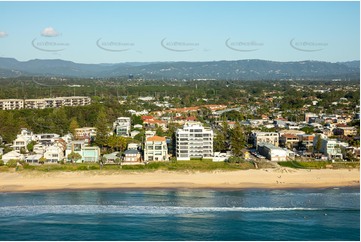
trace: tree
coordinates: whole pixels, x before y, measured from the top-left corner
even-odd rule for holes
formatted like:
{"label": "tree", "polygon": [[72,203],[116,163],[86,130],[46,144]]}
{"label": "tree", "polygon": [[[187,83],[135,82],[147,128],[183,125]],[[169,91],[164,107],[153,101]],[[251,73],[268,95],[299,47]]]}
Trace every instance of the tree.
{"label": "tree", "polygon": [[33,152],[34,145],[37,143],[35,141],[31,141],[27,146],[27,150],[30,152]]}
{"label": "tree", "polygon": [[76,161],[82,158],[82,156],[78,153],[72,152],[66,157],[71,160],[71,163],[75,163],[73,162]]}
{"label": "tree", "polygon": [[164,131],[162,127],[163,126],[158,126],[156,129],[156,135],[159,136],[164,136]]}
{"label": "tree", "polygon": [[25,148],[23,147],[21,148],[20,149],[20,153],[22,154],[26,154],[27,152]]}
{"label": "tree", "polygon": [[214,151],[220,152],[225,151],[226,151],[227,148],[226,139],[225,135],[221,132],[217,130],[216,129],[213,144]]}
{"label": "tree", "polygon": [[103,147],[107,145],[108,137],[109,130],[108,130],[106,114],[104,110],[104,108],[103,108],[99,111],[95,126],[97,128],[97,132],[95,142],[98,145],[103,148]]}
{"label": "tree", "polygon": [[236,122],[235,127],[231,130],[230,139],[231,149],[234,156],[240,156],[243,154],[242,151],[246,144],[246,138],[243,130],[239,123],[240,122]]}
{"label": "tree", "polygon": [[107,146],[111,148],[113,152],[115,150],[121,151],[124,151],[126,149],[127,145],[127,140],[125,137],[117,136],[116,136],[112,135],[114,136],[109,136],[107,140]]}
{"label": "tree", "polygon": [[322,146],[322,142],[321,135],[319,134],[316,135],[317,140],[315,146],[316,151],[319,152],[321,151]]}
{"label": "tree", "polygon": [[44,164],[46,162],[46,158],[45,157],[41,157],[39,160],[40,165],[41,164]]}
{"label": "tree", "polygon": [[79,128],[79,125],[76,117],[73,117],[70,122],[69,126],[69,130],[73,135],[75,138],[75,129]]}

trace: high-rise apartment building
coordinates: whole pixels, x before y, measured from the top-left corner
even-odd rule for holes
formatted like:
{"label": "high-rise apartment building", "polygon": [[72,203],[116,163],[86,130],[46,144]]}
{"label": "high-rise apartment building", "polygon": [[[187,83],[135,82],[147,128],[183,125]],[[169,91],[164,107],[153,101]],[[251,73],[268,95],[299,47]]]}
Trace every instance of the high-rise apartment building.
{"label": "high-rise apartment building", "polygon": [[191,158],[213,158],[213,132],[210,128],[206,128],[202,126],[200,122],[186,122],[182,129],[178,129],[176,132],[176,155],[178,160],[188,160]]}

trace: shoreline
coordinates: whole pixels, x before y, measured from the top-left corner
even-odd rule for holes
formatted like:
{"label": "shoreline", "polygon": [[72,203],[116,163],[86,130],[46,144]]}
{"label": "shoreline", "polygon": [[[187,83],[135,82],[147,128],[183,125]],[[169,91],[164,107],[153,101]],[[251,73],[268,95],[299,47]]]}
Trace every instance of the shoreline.
{"label": "shoreline", "polygon": [[35,172],[31,171],[21,172],[6,172],[0,173],[0,193],[33,192],[80,191],[88,190],[92,191],[101,190],[126,190],[193,189],[226,190],[251,189],[294,189],[321,188],[360,187],[360,173],[359,169],[337,169],[305,170],[285,168],[276,168],[274,169],[246,170],[237,171],[187,172],[155,171],[153,172],[114,172],[112,173],[100,171],[55,172]]}

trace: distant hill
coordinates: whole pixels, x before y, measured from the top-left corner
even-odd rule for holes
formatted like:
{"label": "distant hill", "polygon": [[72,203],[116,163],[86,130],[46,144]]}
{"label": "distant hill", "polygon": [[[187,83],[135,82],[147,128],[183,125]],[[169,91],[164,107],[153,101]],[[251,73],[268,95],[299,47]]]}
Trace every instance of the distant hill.
{"label": "distant hill", "polygon": [[37,59],[23,62],[18,61],[12,58],[0,58],[0,77],[29,76],[33,75],[44,76],[75,77],[96,77],[100,78],[117,77],[126,77],[131,74],[137,78],[163,78],[186,79],[227,79],[250,80],[294,79],[360,79],[360,61],[355,61],[332,63],[328,62],[314,61],[280,62],[261,60],[214,61],[202,62],[135,62],[112,64],[82,64],[61,60],[41,60]]}

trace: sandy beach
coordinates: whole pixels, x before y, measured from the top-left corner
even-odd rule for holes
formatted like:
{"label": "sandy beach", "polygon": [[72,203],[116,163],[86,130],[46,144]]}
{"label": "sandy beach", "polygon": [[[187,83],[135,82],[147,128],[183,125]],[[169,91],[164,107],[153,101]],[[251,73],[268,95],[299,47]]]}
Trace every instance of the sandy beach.
{"label": "sandy beach", "polygon": [[157,188],[211,188],[218,189],[259,188],[317,188],[330,187],[353,186],[359,186],[360,176],[360,171],[357,169],[341,169],[305,170],[285,168],[278,168],[274,169],[249,170],[239,171],[188,172],[170,172],[166,171],[144,172],[120,172],[98,171],[66,172],[36,172],[32,171],[26,172],[8,172],[0,173],[0,192],[20,192],[29,191],[95,189],[117,189],[142,188],[146,189]]}

